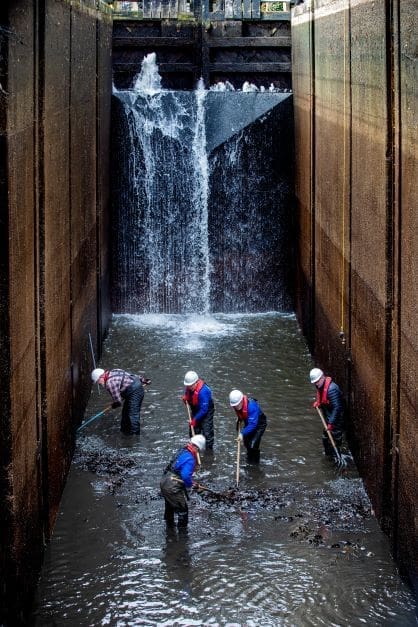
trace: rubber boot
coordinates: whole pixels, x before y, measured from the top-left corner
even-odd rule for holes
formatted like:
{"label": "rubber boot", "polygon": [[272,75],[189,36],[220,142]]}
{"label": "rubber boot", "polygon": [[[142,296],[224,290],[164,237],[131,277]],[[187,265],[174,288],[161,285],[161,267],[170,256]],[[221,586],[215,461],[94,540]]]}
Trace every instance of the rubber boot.
{"label": "rubber boot", "polygon": [[260,450],[258,449],[251,449],[250,447],[247,451],[247,458],[248,462],[254,464],[258,464],[260,460]]}
{"label": "rubber boot", "polygon": [[253,459],[253,463],[258,464],[260,461],[260,449],[254,449],[252,453]]}
{"label": "rubber boot", "polygon": [[172,507],[166,502],[165,505],[164,519],[166,522],[167,526],[174,526],[175,523],[174,518],[174,511]]}

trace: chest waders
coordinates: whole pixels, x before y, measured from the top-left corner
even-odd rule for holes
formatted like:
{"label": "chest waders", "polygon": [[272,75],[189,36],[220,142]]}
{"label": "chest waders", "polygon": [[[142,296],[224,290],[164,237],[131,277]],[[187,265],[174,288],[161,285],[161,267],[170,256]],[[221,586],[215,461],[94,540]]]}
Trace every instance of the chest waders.
{"label": "chest waders", "polygon": [[164,518],[167,524],[171,526],[174,525],[175,514],[177,514],[178,520],[177,524],[179,528],[183,527],[187,527],[188,521],[188,496],[187,491],[179,473],[174,470],[174,466],[179,456],[185,450],[182,447],[175,455],[164,470],[163,476],[160,482],[160,489],[165,501],[165,507]]}
{"label": "chest waders", "polygon": [[267,420],[265,415],[262,411],[259,415],[258,420],[257,426],[255,430],[249,434],[244,436],[243,441],[246,447],[247,451],[247,458],[248,462],[253,463],[259,463],[260,459],[260,444],[263,433],[264,434],[267,424]]}
{"label": "chest waders", "polygon": [[[132,375],[133,379],[132,383],[120,393],[124,401],[122,410],[121,427],[122,432],[128,435],[134,434],[139,435],[140,433],[140,412],[142,403],[144,396],[144,388],[138,376]],[[121,382],[121,388],[124,381],[124,376]]]}

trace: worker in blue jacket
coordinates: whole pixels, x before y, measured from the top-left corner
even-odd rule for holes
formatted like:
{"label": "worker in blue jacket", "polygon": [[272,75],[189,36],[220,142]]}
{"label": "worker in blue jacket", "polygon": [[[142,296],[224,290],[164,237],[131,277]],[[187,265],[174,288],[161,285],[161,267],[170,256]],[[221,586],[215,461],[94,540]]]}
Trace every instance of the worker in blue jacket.
{"label": "worker in blue jacket", "polygon": [[161,492],[165,500],[165,509],[164,518],[168,526],[174,525],[176,513],[178,516],[177,524],[179,528],[186,528],[188,523],[188,503],[189,497],[188,492],[193,484],[192,476],[199,461],[199,451],[204,451],[205,447],[205,437],[199,434],[192,437],[189,442],[176,453],[165,469],[160,484]]}
{"label": "worker in blue jacket", "polygon": [[[230,392],[229,398],[230,406],[235,410],[237,417],[237,425],[238,437],[244,444],[247,450],[247,458],[250,463],[258,463],[260,459],[260,442],[267,425],[267,419],[256,399],[244,395],[240,390],[235,389]],[[244,426],[240,429],[242,422]]]}
{"label": "worker in blue jacket", "polygon": [[214,443],[214,406],[211,389],[198,375],[195,371],[189,371],[185,373],[184,382],[184,390],[183,401],[190,409],[190,416],[191,416],[189,436],[196,434],[201,434],[205,437],[206,443],[206,450],[212,450]]}
{"label": "worker in blue jacket", "polygon": [[[320,408],[323,412],[327,426],[327,430],[332,434],[334,441],[339,452],[341,447],[344,427],[344,411],[345,407],[344,400],[340,387],[329,376],[325,376],[323,371],[319,368],[313,368],[310,372],[310,381],[316,388],[316,398],[312,407]],[[325,430],[324,429],[322,439],[325,455],[332,457],[336,457],[335,451]]]}

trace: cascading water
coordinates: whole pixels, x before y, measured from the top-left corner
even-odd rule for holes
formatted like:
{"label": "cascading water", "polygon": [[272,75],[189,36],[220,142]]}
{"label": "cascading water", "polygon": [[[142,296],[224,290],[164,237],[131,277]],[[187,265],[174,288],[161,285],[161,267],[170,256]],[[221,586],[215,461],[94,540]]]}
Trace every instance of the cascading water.
{"label": "cascading water", "polygon": [[117,251],[116,284],[119,297],[127,311],[142,312],[206,312],[209,304],[207,224],[207,161],[205,149],[203,100],[206,92],[198,90],[192,99],[188,93],[162,91],[154,55],[148,55],[144,61],[133,91],[117,94],[123,103],[129,140],[126,177],[122,183],[120,211],[116,218],[114,236]]}
{"label": "cascading water", "polygon": [[[113,308],[115,312],[138,313],[194,313],[284,310],[291,307],[287,287],[287,264],[282,263],[283,251],[288,249],[286,234],[290,193],[289,174],[291,135],[290,116],[285,116],[287,137],[279,130],[283,124],[276,110],[289,95],[262,93],[226,93],[220,90],[206,91],[201,83],[195,92],[176,92],[162,89],[154,53],[145,58],[133,89],[115,93],[114,124],[116,128],[114,145],[113,244]],[[282,143],[272,139],[282,136]]]}

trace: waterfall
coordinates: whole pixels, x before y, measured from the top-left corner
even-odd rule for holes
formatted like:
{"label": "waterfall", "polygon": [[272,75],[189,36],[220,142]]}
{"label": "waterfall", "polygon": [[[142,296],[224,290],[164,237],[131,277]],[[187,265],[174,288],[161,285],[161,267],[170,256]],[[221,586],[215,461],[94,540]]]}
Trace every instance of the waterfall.
{"label": "waterfall", "polygon": [[207,235],[207,201],[208,167],[205,145],[204,102],[206,92],[201,89],[192,94],[162,90],[154,53],[145,58],[133,90],[117,94],[123,105],[129,139],[126,177],[122,173],[121,206],[122,214],[117,216],[117,228],[114,232],[118,265],[116,272],[119,296],[128,311],[178,313],[207,312],[209,307],[209,259]]}
{"label": "waterfall", "polygon": [[[115,92],[114,107],[112,240],[113,246],[112,290],[114,311],[136,313],[208,313],[212,311],[262,311],[289,307],[283,292],[282,270],[277,262],[282,256],[279,243],[284,221],[277,211],[276,201],[281,203],[288,192],[286,167],[280,173],[273,170],[281,165],[270,157],[278,152],[271,144],[275,115],[271,112],[288,96],[248,92],[237,94],[205,90],[201,82],[193,92],[163,90],[154,53],[144,59],[132,90]],[[252,130],[257,125],[263,144],[255,153],[260,164],[248,166],[259,138]],[[270,154],[265,158],[262,151],[267,149]],[[281,199],[280,188],[287,190]]]}

